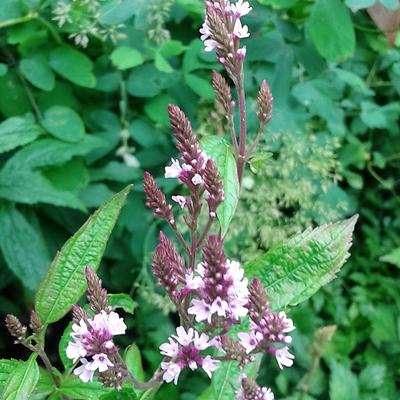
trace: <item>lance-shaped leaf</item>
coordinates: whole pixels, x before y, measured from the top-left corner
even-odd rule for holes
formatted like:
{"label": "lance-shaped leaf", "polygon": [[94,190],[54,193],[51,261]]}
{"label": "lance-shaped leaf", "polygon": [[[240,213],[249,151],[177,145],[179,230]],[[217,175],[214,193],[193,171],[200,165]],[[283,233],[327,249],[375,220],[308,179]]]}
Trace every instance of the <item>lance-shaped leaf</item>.
{"label": "lance-shaped leaf", "polygon": [[313,230],[309,229],[302,233],[295,236],[283,243],[275,245],[264,255],[254,261],[247,264],[245,269],[248,278],[259,277],[265,287],[273,309],[281,309],[289,305],[295,305],[309,298],[324,285],[333,279],[349,256],[349,249],[352,243],[352,235],[358,214],[351,218],[337,223],[324,225]]}
{"label": "lance-shaped leaf", "polygon": [[39,368],[36,361],[37,354],[33,353],[27,361],[19,364],[13,371],[8,378],[5,385],[2,398],[4,400],[24,400],[28,399],[31,394],[34,390],[39,379]]}
{"label": "lance-shaped leaf", "polygon": [[47,274],[39,287],[36,298],[36,309],[44,324],[52,323],[60,319],[68,312],[72,305],[79,300],[86,288],[86,283],[84,272],[85,266],[91,266],[95,271],[98,267],[108,240],[130,188],[130,185],[114,196],[93,214],[81,228],[69,239],[55,258]]}
{"label": "lance-shaped leaf", "polygon": [[202,148],[209,157],[215,162],[217,166],[224,184],[224,200],[217,210],[217,214],[222,230],[223,236],[227,231],[235,212],[239,197],[239,183],[237,174],[237,170],[235,158],[232,149],[227,143],[224,138],[216,136],[208,136],[202,140],[201,145]]}

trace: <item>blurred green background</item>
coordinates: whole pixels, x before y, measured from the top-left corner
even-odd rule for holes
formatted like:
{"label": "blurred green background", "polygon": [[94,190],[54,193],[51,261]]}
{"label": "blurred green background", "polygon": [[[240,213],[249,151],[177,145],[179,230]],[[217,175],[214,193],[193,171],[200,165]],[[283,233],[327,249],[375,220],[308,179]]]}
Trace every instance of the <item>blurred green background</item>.
{"label": "blurred green background", "polygon": [[[175,153],[166,110],[167,103],[175,103],[184,109],[199,135],[224,134],[226,125],[214,104],[214,95],[210,83],[211,69],[221,70],[213,55],[204,53],[198,32],[203,19],[203,3],[199,0],[0,0],[0,318],[11,311],[27,321],[33,302],[34,292],[56,252],[96,207],[130,182],[135,184],[109,244],[99,273],[110,292],[130,292],[138,305],[133,316],[126,315],[129,332],[122,340],[122,345],[138,344],[142,352],[146,373],[151,374],[161,359],[157,347],[172,332],[176,319],[169,303],[151,278],[149,261],[159,229],[166,228],[145,208],[141,182],[144,170],[151,170],[168,196],[179,191],[178,182],[163,179],[163,167]],[[243,43],[248,47],[245,68],[250,137],[257,131],[256,98],[259,83],[267,78],[275,98],[273,118],[260,149],[270,154],[259,159],[248,169],[237,214],[227,239],[227,255],[244,262],[253,259],[274,244],[307,227],[335,221],[355,213],[360,213],[351,257],[337,278],[309,300],[290,311],[298,329],[294,335],[295,367],[280,373],[274,363],[264,362],[259,382],[273,387],[278,399],[393,400],[400,399],[400,187],[399,183],[400,149],[399,117],[400,113],[400,41],[397,36],[400,19],[399,0],[252,0],[253,11],[245,19],[252,36]],[[177,388],[169,384],[160,393],[158,399],[197,399],[208,383],[202,376],[192,375]],[[69,320],[65,319],[52,328],[48,342],[50,357],[60,367],[57,342]],[[0,326],[0,350],[2,358],[25,356]]]}

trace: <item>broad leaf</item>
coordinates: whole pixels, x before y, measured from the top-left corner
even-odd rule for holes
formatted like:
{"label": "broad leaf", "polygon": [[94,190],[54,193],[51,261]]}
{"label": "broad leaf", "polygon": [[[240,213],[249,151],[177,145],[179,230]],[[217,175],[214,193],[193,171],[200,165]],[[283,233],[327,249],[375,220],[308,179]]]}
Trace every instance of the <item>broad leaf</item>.
{"label": "broad leaf", "polygon": [[55,165],[60,165],[70,160],[75,156],[81,156],[86,154],[95,149],[103,146],[105,142],[91,135],[86,135],[83,140],[78,143],[69,143],[53,138],[46,138],[40,139],[20,150],[9,159],[4,166],[3,170],[13,170],[22,168],[27,169],[32,169],[40,167]]}
{"label": "broad leaf", "polygon": [[133,48],[125,46],[121,46],[116,48],[111,54],[110,57],[112,62],[115,67],[121,70],[129,69],[137,66],[143,64],[144,60],[142,54],[137,50]]}
{"label": "broad leaf", "polygon": [[247,264],[245,268],[247,277],[250,278],[259,277],[265,287],[273,309],[281,309],[289,305],[295,305],[307,299],[322,287],[334,278],[348,257],[352,239],[352,235],[358,216],[356,215],[349,219],[333,224],[324,225],[313,230],[309,229],[302,233],[295,236],[283,243],[275,245],[264,255],[254,261]]}
{"label": "broad leaf", "polygon": [[201,145],[207,155],[213,159],[217,166],[224,184],[224,196],[225,198],[222,204],[218,207],[217,214],[222,230],[223,236],[227,231],[230,223],[234,215],[239,197],[239,185],[235,158],[231,148],[223,138],[216,136],[209,136],[203,139]]}
{"label": "broad leaf", "polygon": [[331,362],[331,375],[329,393],[330,391],[330,400],[353,400],[359,398],[359,390],[357,378],[350,370],[350,369],[342,365],[335,361]]}
{"label": "broad leaf", "polygon": [[46,179],[38,172],[27,170],[20,170],[4,171],[4,170],[0,172],[0,197],[8,200],[26,204],[46,203],[58,206],[62,206],[84,210],[84,207],[77,197],[73,194],[68,192],[58,190]]}
{"label": "broad leaf", "polygon": [[42,131],[40,127],[35,123],[33,117],[29,114],[23,117],[13,117],[6,120],[0,124],[0,153],[8,151],[20,146],[24,145],[33,141],[40,135]]}
{"label": "broad leaf", "polygon": [[87,265],[96,270],[100,263],[108,240],[131,186],[129,186],[113,197],[92,215],[88,220],[66,243],[55,258],[46,276],[38,289],[36,300],[36,309],[44,324],[55,322],[64,316],[75,302],[79,300],[86,288],[86,283],[84,275],[84,270]]}
{"label": "broad leaf", "polygon": [[49,63],[52,69],[66,79],[80,86],[91,88],[95,87],[96,81],[95,77],[92,71],[93,65],[92,61],[83,53],[69,47],[57,47],[50,52],[50,58]]}
{"label": "broad leaf", "polygon": [[0,246],[4,257],[9,267],[18,278],[22,282],[24,286],[33,291],[37,288],[40,282],[45,274],[50,263],[50,259],[46,245],[41,234],[40,230],[32,226],[24,216],[13,206],[8,204],[0,203]]}
{"label": "broad leaf", "polygon": [[342,60],[353,55],[355,48],[355,33],[350,14],[350,10],[345,6],[341,0],[317,0],[312,10],[309,22],[309,30],[311,38],[319,53],[326,59],[334,61]]}
{"label": "broad leaf", "polygon": [[57,138],[69,142],[79,142],[84,138],[85,132],[84,125],[79,115],[75,111],[68,107],[55,105],[47,110],[44,115],[43,124],[47,131]]}
{"label": "broad leaf", "polygon": [[49,91],[53,90],[55,83],[55,77],[53,71],[49,67],[45,58],[39,56],[33,57],[21,59],[20,66],[21,71],[25,78],[35,86],[42,90]]}
{"label": "broad leaf", "polygon": [[98,400],[102,395],[106,394],[112,390],[112,389],[104,387],[100,382],[92,382],[84,383],[78,378],[74,376],[70,376],[69,378],[63,381],[60,388],[60,392],[65,395],[73,399],[92,400]]}
{"label": "broad leaf", "polygon": [[36,361],[37,355],[34,352],[26,362],[21,363],[16,367],[8,378],[4,388],[2,400],[27,400],[31,394],[34,390],[39,379],[39,368]]}

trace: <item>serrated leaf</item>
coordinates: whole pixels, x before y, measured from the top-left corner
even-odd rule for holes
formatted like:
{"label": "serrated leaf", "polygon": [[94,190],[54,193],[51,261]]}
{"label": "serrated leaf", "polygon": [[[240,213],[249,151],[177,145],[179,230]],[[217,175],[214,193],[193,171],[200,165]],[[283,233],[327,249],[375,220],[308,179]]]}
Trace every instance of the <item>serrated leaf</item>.
{"label": "serrated leaf", "polygon": [[384,384],[386,373],[386,365],[367,365],[361,372],[359,377],[361,389],[368,391],[376,390],[380,388]]}
{"label": "serrated leaf", "polygon": [[50,52],[49,59],[49,64],[53,70],[66,79],[78,85],[90,88],[94,88],[96,84],[96,79],[92,71],[93,67],[92,60],[83,53],[69,47],[57,47]]}
{"label": "serrated leaf", "polygon": [[36,361],[37,354],[33,353],[27,361],[19,364],[13,371],[8,378],[5,385],[2,400],[27,400],[31,394],[34,390],[39,379],[39,368]]}
{"label": "serrated leaf", "polygon": [[231,400],[235,398],[235,391],[240,387],[240,377],[244,374],[250,378],[255,379],[261,362],[261,356],[259,355],[255,361],[246,365],[243,369],[240,369],[236,361],[229,361],[221,363],[220,367],[214,373],[212,379],[212,397],[209,399],[220,400]]}
{"label": "serrated leaf", "polygon": [[331,374],[329,390],[330,394],[330,400],[354,400],[359,398],[359,393],[358,382],[356,376],[347,368],[343,365],[335,361],[333,361],[330,366],[331,366]]}
{"label": "serrated leaf", "polygon": [[91,135],[86,135],[83,140],[78,143],[69,143],[53,138],[48,138],[40,139],[18,151],[4,164],[3,171],[18,170],[22,168],[27,169],[33,169],[46,166],[61,165],[70,160],[75,156],[81,156],[86,154],[95,149],[103,146],[105,142]]}
{"label": "serrated leaf", "polygon": [[227,231],[230,223],[234,215],[237,205],[239,197],[239,186],[236,163],[232,149],[222,137],[214,136],[208,136],[201,141],[201,146],[207,155],[215,162],[217,166],[224,184],[224,200],[218,208],[217,213],[218,218],[221,225],[223,236]]}
{"label": "serrated leaf", "polygon": [[326,59],[334,61],[342,60],[353,55],[355,48],[355,34],[353,24],[350,15],[350,10],[345,6],[341,0],[318,0],[313,7],[309,20],[309,28],[310,36],[319,53]]}
{"label": "serrated leaf", "polygon": [[20,65],[21,72],[30,83],[35,86],[42,90],[49,91],[53,90],[55,83],[55,77],[53,71],[49,67],[44,57],[29,57],[21,60]]}
{"label": "serrated leaf", "polygon": [[54,187],[38,172],[26,170],[4,170],[0,172],[0,197],[8,200],[26,204],[46,203],[58,206],[62,206],[84,210],[84,207],[78,198],[74,194],[67,192],[58,190]]}
{"label": "serrated leaf", "polygon": [[289,305],[295,305],[307,299],[322,287],[334,278],[348,257],[352,239],[352,235],[358,214],[351,218],[337,223],[324,225],[313,230],[309,229],[302,233],[294,236],[285,242],[275,245],[264,255],[252,262],[248,263],[245,267],[247,278],[259,277],[265,287],[273,309],[281,309]]}
{"label": "serrated leaf", "polygon": [[6,152],[11,150],[17,147],[27,144],[35,140],[42,132],[42,130],[39,125],[36,124],[32,116],[28,114],[27,116],[19,117],[13,117],[8,119],[4,121],[0,124],[0,153]]}
{"label": "serrated leaf", "polygon": [[130,188],[129,186],[113,197],[93,214],[79,230],[66,243],[57,255],[38,290],[35,303],[36,309],[44,324],[55,322],[64,316],[75,302],[79,300],[86,288],[86,281],[84,275],[85,266],[91,266],[94,270],[98,268],[109,237],[112,231]]}
{"label": "serrated leaf", "polygon": [[66,379],[67,380],[62,381],[60,389],[59,389],[61,393],[73,399],[92,400],[97,400],[103,395],[113,390],[104,386],[99,382],[89,382],[85,383],[80,380],[77,377],[71,376]]}
{"label": "serrated leaf", "polygon": [[120,308],[124,310],[124,311],[133,315],[136,304],[130,296],[126,294],[122,293],[119,294],[109,294],[108,297],[108,301],[110,305],[113,309],[117,309]]}
{"label": "serrated leaf", "polygon": [[24,286],[32,291],[36,290],[46,271],[50,263],[50,259],[47,248],[40,231],[34,228],[26,219],[13,205],[0,203],[0,246],[4,257],[9,267]]}
{"label": "serrated leaf", "polygon": [[68,107],[55,105],[46,110],[42,124],[46,130],[58,139],[69,142],[79,142],[85,137],[85,130],[83,122],[78,113]]}

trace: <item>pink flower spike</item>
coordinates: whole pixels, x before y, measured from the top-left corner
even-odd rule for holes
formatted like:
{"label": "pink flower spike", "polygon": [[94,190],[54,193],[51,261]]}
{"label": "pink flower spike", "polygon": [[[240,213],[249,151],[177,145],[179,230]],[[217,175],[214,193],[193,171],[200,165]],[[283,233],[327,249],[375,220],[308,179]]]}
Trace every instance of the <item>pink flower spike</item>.
{"label": "pink flower spike", "polygon": [[169,166],[165,167],[165,178],[178,178],[180,175],[182,171],[179,161],[172,158],[171,160],[172,164]]}
{"label": "pink flower spike", "polygon": [[212,373],[218,369],[220,361],[212,359],[211,356],[208,355],[203,359],[202,364],[202,368],[206,373],[211,380],[212,374]]}
{"label": "pink flower spike", "polygon": [[281,369],[283,369],[283,367],[290,367],[293,365],[295,356],[289,352],[288,347],[285,346],[284,348],[278,349],[275,350],[275,356],[277,361],[280,368]]}
{"label": "pink flower spike", "polygon": [[250,35],[250,33],[248,31],[248,26],[246,25],[242,26],[241,22],[238,18],[235,23],[234,28],[233,34],[238,38],[240,39],[249,37]]}
{"label": "pink flower spike", "polygon": [[90,369],[92,363],[88,362],[85,358],[81,358],[80,361],[82,364],[81,366],[77,368],[73,371],[74,375],[78,376],[84,383],[86,383],[93,380],[94,372],[95,371]]}
{"label": "pink flower spike", "polygon": [[179,204],[180,207],[183,208],[184,208],[187,203],[187,201],[186,197],[179,195],[175,196],[172,196],[172,200]]}
{"label": "pink flower spike", "polygon": [[236,3],[231,5],[231,10],[236,18],[239,18],[248,14],[252,9],[250,6],[249,2],[245,1],[244,3],[243,0],[238,0]]}
{"label": "pink flower spike", "polygon": [[104,372],[108,370],[109,368],[114,366],[114,364],[109,360],[107,355],[103,353],[99,353],[101,354],[97,354],[93,355],[93,360],[91,364],[86,367],[88,369],[94,371],[98,370],[100,372]]}

